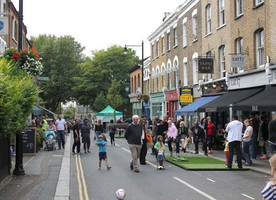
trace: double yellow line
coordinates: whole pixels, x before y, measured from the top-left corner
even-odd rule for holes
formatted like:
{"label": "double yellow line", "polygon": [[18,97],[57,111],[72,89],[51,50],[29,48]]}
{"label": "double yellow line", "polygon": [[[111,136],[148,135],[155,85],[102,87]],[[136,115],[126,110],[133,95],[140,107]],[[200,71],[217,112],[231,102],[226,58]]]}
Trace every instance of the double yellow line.
{"label": "double yellow line", "polygon": [[[83,171],[81,160],[81,158],[79,154],[76,154],[75,157],[77,173],[77,177],[79,189],[79,199],[81,200],[86,199],[84,200],[89,200],[88,192],[87,191],[87,187]],[[83,184],[83,189],[82,187]]]}

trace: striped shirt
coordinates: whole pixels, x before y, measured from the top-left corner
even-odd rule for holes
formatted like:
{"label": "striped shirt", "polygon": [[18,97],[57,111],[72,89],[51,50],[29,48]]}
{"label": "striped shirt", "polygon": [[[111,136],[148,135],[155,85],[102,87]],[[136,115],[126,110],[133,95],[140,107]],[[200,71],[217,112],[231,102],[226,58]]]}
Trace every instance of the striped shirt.
{"label": "striped shirt", "polygon": [[276,185],[274,184],[272,183],[274,182],[268,182],[267,184],[261,193],[265,200],[275,200],[276,198]]}

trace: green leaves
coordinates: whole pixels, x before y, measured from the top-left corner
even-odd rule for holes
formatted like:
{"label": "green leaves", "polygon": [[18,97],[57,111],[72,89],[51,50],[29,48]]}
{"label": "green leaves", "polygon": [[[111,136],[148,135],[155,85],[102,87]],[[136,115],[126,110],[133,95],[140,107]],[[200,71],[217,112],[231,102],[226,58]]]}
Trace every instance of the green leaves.
{"label": "green leaves", "polygon": [[35,103],[37,98],[38,92],[32,77],[28,76],[22,72],[15,71],[16,66],[9,63],[3,58],[0,62],[0,124],[0,138],[9,137],[14,134],[22,131],[26,127],[26,123],[27,119],[32,112],[32,107]]}

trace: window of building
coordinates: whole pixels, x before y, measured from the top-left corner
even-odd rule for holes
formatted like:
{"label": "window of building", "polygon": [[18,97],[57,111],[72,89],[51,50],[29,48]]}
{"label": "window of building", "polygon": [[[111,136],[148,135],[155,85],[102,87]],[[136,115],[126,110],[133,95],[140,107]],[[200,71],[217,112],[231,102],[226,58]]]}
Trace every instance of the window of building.
{"label": "window of building", "polygon": [[131,93],[134,93],[134,89],[133,76],[131,79]]}
{"label": "window of building", "polygon": [[17,22],[14,18],[13,16],[12,19],[12,38],[16,41],[17,41],[18,35],[18,27]]}
{"label": "window of building", "polygon": [[160,43],[159,45],[159,39],[156,43],[157,53],[157,58],[160,54],[159,55],[160,52],[160,45],[159,47]]}
{"label": "window of building", "polygon": [[163,55],[165,51],[165,41],[163,36],[162,38],[161,41],[162,39],[162,43],[161,46],[162,44],[161,49]]}
{"label": "window of building", "polygon": [[219,26],[221,26],[225,24],[225,4],[224,0],[219,0]]}
{"label": "window of building", "polygon": [[186,47],[187,45],[187,18],[184,18],[183,23],[183,47]]}
{"label": "window of building", "polygon": [[173,88],[177,88],[178,84],[178,64],[177,60],[174,61],[173,74],[174,77],[173,82]]}
{"label": "window of building", "polygon": [[187,57],[185,57],[183,61],[183,67],[184,69],[183,70],[184,74],[183,79],[184,77],[183,84],[184,82],[184,86],[188,86],[188,68]]}
{"label": "window of building", "polygon": [[219,49],[219,56],[220,70],[220,74],[221,78],[226,77],[226,73],[225,60],[225,47],[223,44]]}
{"label": "window of building", "polygon": [[236,0],[236,17],[237,17],[243,14],[243,0]]}
{"label": "window of building", "polygon": [[177,27],[175,27],[174,30],[174,46],[176,47],[178,44],[178,40],[177,31]]}
{"label": "window of building", "polygon": [[159,66],[157,66],[156,71],[156,75],[157,87],[157,91],[160,91],[160,86],[159,77],[160,73],[159,70]]}
{"label": "window of building", "polygon": [[256,6],[264,2],[264,0],[255,0],[255,4]]}
{"label": "window of building", "polygon": [[193,83],[194,85],[198,83],[198,53],[194,53],[193,56]]}
{"label": "window of building", "polygon": [[197,21],[197,9],[195,9],[192,14],[192,26],[193,36],[193,40],[197,40],[197,24],[198,26]]}
{"label": "window of building", "polygon": [[138,87],[140,87],[140,74],[138,74]]}
{"label": "window of building", "polygon": [[256,57],[257,65],[258,67],[264,65],[264,31],[265,30],[261,29],[256,32]]}
{"label": "window of building", "polygon": [[152,69],[152,89],[153,93],[155,90],[155,86],[154,88],[155,82],[154,84],[155,79],[154,81],[155,73],[154,69]]}
{"label": "window of building", "polygon": [[137,87],[137,83],[136,76],[134,76],[134,89],[136,93]]}
{"label": "window of building", "polygon": [[243,38],[239,38],[237,39],[236,40],[236,54],[243,54]]}
{"label": "window of building", "polygon": [[212,33],[211,32],[211,6],[209,3],[206,7],[206,34]]}
{"label": "window of building", "polygon": [[165,87],[165,65],[162,65],[161,69],[162,79],[162,87]]}
{"label": "window of building", "polygon": [[152,44],[152,57],[154,60],[155,56],[155,46],[156,45]]}
{"label": "window of building", "polygon": [[168,32],[167,35],[167,50],[169,51],[171,47],[171,41],[170,36],[170,32]]}
{"label": "window of building", "polygon": [[171,89],[171,84],[172,86],[171,81],[171,65],[172,64],[168,63],[167,70],[168,77],[167,88],[170,89]]}
{"label": "window of building", "polygon": [[[213,56],[211,51],[208,51],[206,54],[207,59],[208,58],[212,58]],[[211,80],[212,80],[212,73],[208,73],[207,75],[208,81]]]}

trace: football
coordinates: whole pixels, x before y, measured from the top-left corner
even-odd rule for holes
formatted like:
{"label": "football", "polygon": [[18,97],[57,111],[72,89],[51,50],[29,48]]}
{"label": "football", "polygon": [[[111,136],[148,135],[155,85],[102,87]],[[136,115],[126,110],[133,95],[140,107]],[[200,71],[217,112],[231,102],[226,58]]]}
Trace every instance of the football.
{"label": "football", "polygon": [[115,194],[115,195],[118,200],[122,200],[125,199],[126,195],[126,191],[123,189],[118,189]]}

